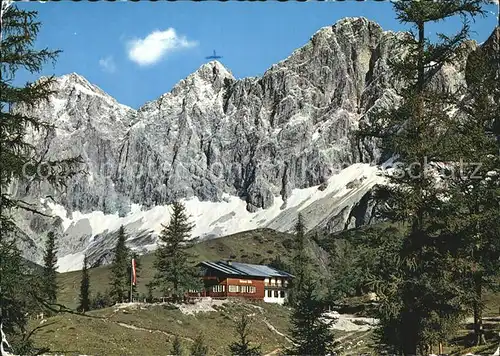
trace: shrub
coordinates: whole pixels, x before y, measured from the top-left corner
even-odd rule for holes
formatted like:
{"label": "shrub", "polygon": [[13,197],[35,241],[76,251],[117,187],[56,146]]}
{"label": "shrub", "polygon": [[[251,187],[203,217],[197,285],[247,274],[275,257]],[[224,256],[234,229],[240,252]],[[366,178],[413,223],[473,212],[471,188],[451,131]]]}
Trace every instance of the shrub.
{"label": "shrub", "polygon": [[100,309],[112,306],[114,304],[108,292],[107,291],[103,293],[97,291],[96,295],[91,298],[90,304],[90,308],[91,310]]}

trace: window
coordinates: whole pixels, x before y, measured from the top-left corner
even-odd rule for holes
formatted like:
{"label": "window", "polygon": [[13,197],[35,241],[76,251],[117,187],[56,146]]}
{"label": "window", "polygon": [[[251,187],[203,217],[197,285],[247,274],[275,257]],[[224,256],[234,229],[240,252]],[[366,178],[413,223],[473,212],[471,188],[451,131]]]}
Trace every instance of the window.
{"label": "window", "polygon": [[239,286],[240,288],[240,292],[243,293],[247,293],[248,291],[248,286]]}
{"label": "window", "polygon": [[225,285],[215,285],[212,287],[212,291],[214,292],[221,293],[219,292],[224,292],[225,290]]}
{"label": "window", "polygon": [[275,290],[274,293],[274,298],[278,298],[278,294],[279,295],[277,290]]}
{"label": "window", "polygon": [[269,278],[265,278],[264,282],[266,286],[267,285],[269,284]]}
{"label": "window", "polygon": [[271,282],[270,280],[272,286],[275,285],[275,279],[273,278],[271,278]]}
{"label": "window", "polygon": [[272,291],[271,290],[267,290],[267,296],[268,298],[272,298]]}
{"label": "window", "polygon": [[277,285],[280,286],[281,286],[282,282],[283,281],[279,278],[277,278],[276,281]]}
{"label": "window", "polygon": [[238,287],[240,286],[234,285],[229,285],[228,290],[229,292],[233,293],[237,293],[239,292],[239,288]]}
{"label": "window", "polygon": [[285,298],[285,291],[281,290],[283,291],[280,291],[280,298]]}
{"label": "window", "polygon": [[249,289],[249,293],[256,293],[256,287],[254,286],[249,286],[248,289]]}

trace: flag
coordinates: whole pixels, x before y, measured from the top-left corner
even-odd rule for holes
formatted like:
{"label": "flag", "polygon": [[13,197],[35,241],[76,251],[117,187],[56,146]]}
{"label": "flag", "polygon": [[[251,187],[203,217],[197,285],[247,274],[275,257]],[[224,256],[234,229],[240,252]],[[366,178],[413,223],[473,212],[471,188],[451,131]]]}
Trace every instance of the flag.
{"label": "flag", "polygon": [[132,259],[132,284],[135,285],[136,285],[136,264],[135,259]]}

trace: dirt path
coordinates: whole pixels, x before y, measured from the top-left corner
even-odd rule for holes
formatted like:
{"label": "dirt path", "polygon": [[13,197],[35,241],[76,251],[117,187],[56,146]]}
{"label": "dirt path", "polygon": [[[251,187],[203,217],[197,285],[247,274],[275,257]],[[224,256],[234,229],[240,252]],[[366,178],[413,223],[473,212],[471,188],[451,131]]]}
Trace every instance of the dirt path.
{"label": "dirt path", "polygon": [[[108,322],[111,322],[116,324],[122,327],[130,329],[142,331],[152,333],[160,333],[165,335],[169,337],[169,338],[173,338],[176,336],[175,335],[162,330],[156,329],[150,329],[146,328],[138,327],[132,324],[122,323],[124,322],[118,322],[112,321],[108,319],[104,319]],[[185,340],[192,342],[194,342],[194,340],[190,338],[181,336],[179,334],[179,338]]]}
{"label": "dirt path", "polygon": [[290,338],[287,335],[282,333],[275,328],[270,322],[269,323],[265,317],[263,320],[264,322],[270,330],[283,337],[289,342],[291,343],[292,342]]}
{"label": "dirt path", "polygon": [[281,350],[281,348],[278,348],[274,350],[269,353],[268,353],[263,356],[270,356],[277,355]]}

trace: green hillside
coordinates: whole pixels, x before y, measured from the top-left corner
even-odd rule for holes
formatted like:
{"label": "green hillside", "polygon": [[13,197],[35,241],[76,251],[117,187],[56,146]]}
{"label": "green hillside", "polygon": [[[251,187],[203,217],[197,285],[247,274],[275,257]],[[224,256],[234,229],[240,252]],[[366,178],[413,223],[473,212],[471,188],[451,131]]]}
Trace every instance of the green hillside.
{"label": "green hillside", "polygon": [[[241,262],[262,264],[266,264],[278,257],[285,263],[290,260],[293,235],[268,229],[259,229],[239,233],[215,239],[203,241],[193,246],[190,251],[196,256],[196,261],[208,260],[231,259]],[[76,308],[78,301],[79,286],[81,275],[79,271],[59,274],[59,302],[71,308]],[[141,256],[141,270],[138,277],[138,294],[146,293],[146,284],[152,280],[155,272],[153,265],[155,257],[154,253]],[[101,266],[90,270],[91,293],[103,292],[109,287],[110,270],[108,266]],[[314,244],[310,250],[315,254],[317,261],[321,261],[321,250]]]}
{"label": "green hillside", "polygon": [[[251,340],[261,345],[264,352],[274,356],[288,344],[286,336],[289,331],[289,308],[258,302],[252,303],[244,301],[233,300],[208,312],[186,315],[173,305],[145,304],[135,304],[131,306],[113,307],[89,312],[86,316],[67,313],[48,318],[42,328],[35,333],[34,338],[37,346],[46,346],[58,354],[73,355],[83,354],[98,355],[168,355],[174,335],[178,334],[188,348],[199,331],[204,333],[211,355],[228,355],[227,347],[234,339],[234,322],[242,312],[253,316],[254,320],[252,329]],[[191,248],[197,261],[206,260],[231,259],[244,262],[266,264],[279,257],[285,264],[290,262],[293,235],[266,229],[260,229],[200,242]],[[369,236],[373,229],[386,228],[382,225],[325,236],[315,235],[309,249],[315,260],[319,274],[326,274],[327,255],[325,251],[333,249],[339,241]],[[376,354],[373,340],[374,330],[361,331],[334,331],[334,338],[339,341],[338,349],[343,355]],[[490,341],[488,345],[476,348],[465,347],[472,325],[465,324],[452,345],[446,345],[445,352],[462,354],[467,351],[493,352],[497,348],[495,335],[500,329],[500,323],[487,324]],[[80,271],[59,274],[59,302],[71,308],[76,308],[79,290]],[[109,266],[90,269],[91,294],[106,291],[109,285]],[[146,284],[153,279],[154,271],[153,264],[155,256],[151,253],[141,257],[142,269],[138,279],[139,293],[146,293]],[[486,307],[485,316],[497,316],[500,303],[500,295],[488,292],[485,296]],[[350,305],[363,304],[363,298],[355,297],[347,300]],[[32,320],[32,327],[39,326],[40,320]]]}
{"label": "green hillside", "polygon": [[177,308],[166,305],[135,305],[118,308],[114,307],[89,312],[87,316],[67,314],[49,318],[45,326],[35,334],[34,339],[38,347],[49,347],[52,353],[68,355],[104,355],[109,356],[140,355],[168,355],[175,334],[179,335],[185,348],[189,348],[197,334],[201,331],[210,348],[209,355],[221,355],[228,354],[228,346],[236,337],[234,333],[234,321],[243,313],[252,316],[252,323],[250,340],[256,344],[261,344],[264,352],[268,353],[289,344],[285,336],[281,336],[288,331],[288,308],[262,303],[251,304],[236,301],[217,307],[217,311],[198,313],[194,315],[185,315]]}

